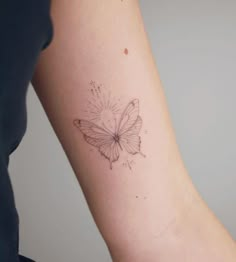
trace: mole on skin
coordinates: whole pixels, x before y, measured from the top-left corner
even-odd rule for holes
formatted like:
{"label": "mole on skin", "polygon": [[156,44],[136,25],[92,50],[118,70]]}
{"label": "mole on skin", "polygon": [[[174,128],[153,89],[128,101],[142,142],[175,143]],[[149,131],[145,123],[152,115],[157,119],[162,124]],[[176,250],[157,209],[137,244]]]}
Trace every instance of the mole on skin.
{"label": "mole on skin", "polygon": [[128,55],[129,52],[127,48],[125,48],[124,53],[126,55]]}

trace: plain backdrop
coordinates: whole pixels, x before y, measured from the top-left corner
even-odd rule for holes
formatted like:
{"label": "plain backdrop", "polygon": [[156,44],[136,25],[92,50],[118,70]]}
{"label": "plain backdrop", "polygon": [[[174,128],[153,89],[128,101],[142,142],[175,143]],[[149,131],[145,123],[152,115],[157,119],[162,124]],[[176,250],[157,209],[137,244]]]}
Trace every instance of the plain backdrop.
{"label": "plain backdrop", "polygon": [[[187,168],[196,186],[208,204],[230,232],[236,238],[236,136],[236,34],[236,0],[142,0],[140,2],[145,23],[166,95],[169,108],[181,152]],[[10,172],[14,188],[17,206],[20,216],[20,249],[22,253],[33,258],[39,262],[90,262],[94,261],[111,262],[107,249],[93,221],[78,183],[41,106],[31,86],[28,95],[28,127],[27,132],[19,148],[11,157]]]}

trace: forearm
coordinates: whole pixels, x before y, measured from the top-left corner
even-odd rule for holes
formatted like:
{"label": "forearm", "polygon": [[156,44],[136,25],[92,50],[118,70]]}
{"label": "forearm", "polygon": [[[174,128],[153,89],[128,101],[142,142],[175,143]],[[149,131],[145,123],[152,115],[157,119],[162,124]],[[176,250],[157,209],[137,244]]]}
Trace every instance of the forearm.
{"label": "forearm", "polygon": [[[174,249],[172,241],[182,245],[178,240],[178,234],[185,235],[183,223],[193,223],[193,214],[199,213],[204,215],[207,220],[215,225],[220,235],[231,245],[232,241],[210,214],[193,187],[182,162],[171,125],[161,84],[149,47],[136,1],[71,1],[69,5],[67,1],[60,0],[53,3],[52,12],[54,23],[54,40],[51,46],[42,54],[36,72],[33,83],[41,101],[68,157],[82,188],[93,216],[115,260],[120,261],[156,261],[169,253],[168,249]],[[229,246],[229,259],[233,252]],[[95,128],[90,123],[96,124],[99,128]]]}

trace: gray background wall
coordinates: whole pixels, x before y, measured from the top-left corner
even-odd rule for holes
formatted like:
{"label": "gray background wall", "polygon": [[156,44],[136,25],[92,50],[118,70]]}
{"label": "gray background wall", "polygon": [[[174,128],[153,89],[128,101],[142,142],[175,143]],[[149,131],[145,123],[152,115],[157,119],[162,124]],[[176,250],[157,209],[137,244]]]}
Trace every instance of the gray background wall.
{"label": "gray background wall", "polygon": [[[236,195],[236,121],[235,117],[236,109],[235,101],[236,97],[236,0],[140,0],[144,19],[165,91],[178,142],[189,173],[198,189],[209,205],[236,239],[236,213],[235,209]],[[57,139],[54,134],[35,94],[30,86],[28,98],[28,131],[21,145],[11,158],[10,171],[15,191],[16,200],[21,219],[21,251],[39,261],[50,262],[71,262],[78,261],[89,262],[94,261],[111,262],[109,255],[89,212],[77,181]]]}

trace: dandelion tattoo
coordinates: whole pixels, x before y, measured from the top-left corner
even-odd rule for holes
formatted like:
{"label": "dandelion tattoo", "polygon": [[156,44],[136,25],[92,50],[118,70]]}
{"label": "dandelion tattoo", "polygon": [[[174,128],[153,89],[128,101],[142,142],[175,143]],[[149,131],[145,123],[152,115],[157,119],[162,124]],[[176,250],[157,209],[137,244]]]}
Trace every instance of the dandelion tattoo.
{"label": "dandelion tattoo", "polygon": [[132,99],[126,106],[121,113],[118,104],[112,101],[110,94],[106,97],[101,89],[101,86],[96,86],[95,82],[91,82],[92,89],[90,90],[92,95],[92,101],[88,101],[88,108],[87,113],[91,115],[89,120],[81,119],[75,119],[73,123],[79,129],[87,143],[97,148],[101,155],[106,158],[109,162],[110,169],[112,169],[112,163],[118,161],[121,152],[126,152],[131,155],[139,154],[144,157],[146,156],[141,151],[141,138],[139,135],[142,125],[142,119],[139,114],[139,99]]}

